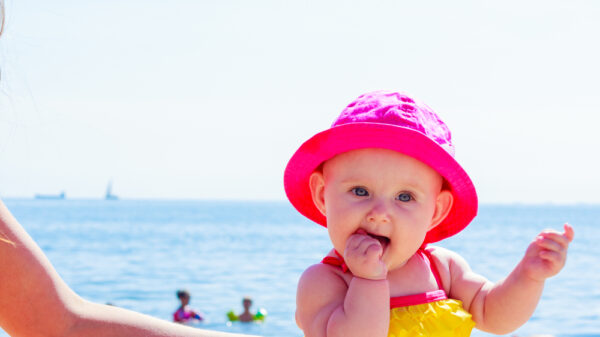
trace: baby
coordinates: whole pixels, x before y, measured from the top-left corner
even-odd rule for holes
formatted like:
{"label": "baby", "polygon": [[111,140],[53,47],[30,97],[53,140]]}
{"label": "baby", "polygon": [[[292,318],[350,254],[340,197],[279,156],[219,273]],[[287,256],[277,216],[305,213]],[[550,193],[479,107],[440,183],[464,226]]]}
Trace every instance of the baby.
{"label": "baby", "polygon": [[495,284],[473,272],[461,256],[447,249],[428,245],[458,233],[470,223],[477,211],[477,196],[470,178],[454,158],[454,150],[449,129],[429,107],[401,93],[378,91],[360,96],[343,111],[331,128],[316,135],[303,144],[289,161],[285,173],[285,187],[287,196],[300,213],[327,228],[333,248],[321,263],[309,267],[302,275],[298,285],[296,321],[307,337],[324,336],[469,336],[473,327],[496,334],[505,334],[517,328],[529,319],[541,296],[545,279],[558,273],[565,263],[568,246],[574,235],[573,229],[565,223],[563,233],[548,229],[539,234],[527,249],[523,258],[506,278]]}

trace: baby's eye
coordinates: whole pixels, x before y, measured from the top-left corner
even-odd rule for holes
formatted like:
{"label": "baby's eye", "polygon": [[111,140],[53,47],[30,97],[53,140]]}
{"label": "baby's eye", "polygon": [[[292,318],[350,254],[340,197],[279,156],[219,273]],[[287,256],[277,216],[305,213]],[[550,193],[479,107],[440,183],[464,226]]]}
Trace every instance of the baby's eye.
{"label": "baby's eye", "polygon": [[414,199],[410,193],[401,193],[397,196],[397,200],[404,202],[408,202]]}
{"label": "baby's eye", "polygon": [[353,187],[351,191],[357,196],[367,196],[369,195],[367,190],[361,187]]}

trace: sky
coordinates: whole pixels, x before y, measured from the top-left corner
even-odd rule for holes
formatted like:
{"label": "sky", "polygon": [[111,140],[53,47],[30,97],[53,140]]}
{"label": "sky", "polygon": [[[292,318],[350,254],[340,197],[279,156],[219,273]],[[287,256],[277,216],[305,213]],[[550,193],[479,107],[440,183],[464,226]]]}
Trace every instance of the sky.
{"label": "sky", "polygon": [[303,141],[328,127],[347,104],[364,92],[381,89],[404,91],[432,107],[452,129],[457,159],[473,179],[481,203],[600,203],[599,113],[600,61],[600,1],[551,1],[254,1],[130,0],[78,1],[6,0],[7,22],[0,44],[0,197],[32,197],[35,193],[56,194],[65,191],[68,198],[102,198],[109,180],[113,185],[113,192],[123,198],[285,200],[282,180],[286,162]]}

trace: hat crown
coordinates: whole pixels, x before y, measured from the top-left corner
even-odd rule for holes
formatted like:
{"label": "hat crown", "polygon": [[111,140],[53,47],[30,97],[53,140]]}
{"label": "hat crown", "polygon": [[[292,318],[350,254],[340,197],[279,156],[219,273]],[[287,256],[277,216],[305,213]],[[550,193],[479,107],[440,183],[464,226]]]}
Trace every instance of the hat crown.
{"label": "hat crown", "polygon": [[375,123],[386,124],[411,129],[421,133],[434,141],[450,154],[454,157],[454,147],[451,140],[451,132],[444,122],[437,115],[433,110],[423,103],[416,101],[410,97],[402,93],[386,91],[374,91],[360,96],[346,107],[334,122],[332,127],[353,123]]}

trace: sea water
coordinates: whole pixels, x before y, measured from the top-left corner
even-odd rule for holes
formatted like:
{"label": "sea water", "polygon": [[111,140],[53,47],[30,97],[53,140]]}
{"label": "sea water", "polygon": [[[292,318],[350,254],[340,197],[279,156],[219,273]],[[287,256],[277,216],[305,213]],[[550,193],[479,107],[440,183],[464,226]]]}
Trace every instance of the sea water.
{"label": "sea water", "polygon": [[[46,254],[63,279],[82,297],[95,302],[112,304],[169,321],[178,304],[175,294],[177,289],[187,289],[191,294],[191,306],[203,312],[208,321],[200,324],[201,328],[266,336],[303,336],[294,321],[296,284],[303,270],[311,264],[318,263],[331,247],[326,230],[304,218],[285,202],[224,201],[84,200],[4,200],[8,207]],[[600,233],[600,206],[515,205],[505,206],[482,205],[476,219],[460,234],[438,244],[461,254],[475,271],[495,281],[507,275],[521,258],[526,247],[541,230],[550,227],[560,229],[565,221],[574,225],[576,237],[570,248],[567,265],[559,275],[548,280],[541,300],[532,318],[514,334],[521,336],[537,334],[552,334],[558,336],[600,336],[600,245],[597,241]],[[264,324],[227,324],[226,311],[242,311],[241,302],[243,296],[251,296],[254,301],[253,309],[264,308],[269,312]],[[489,336],[475,330],[472,336]]]}

